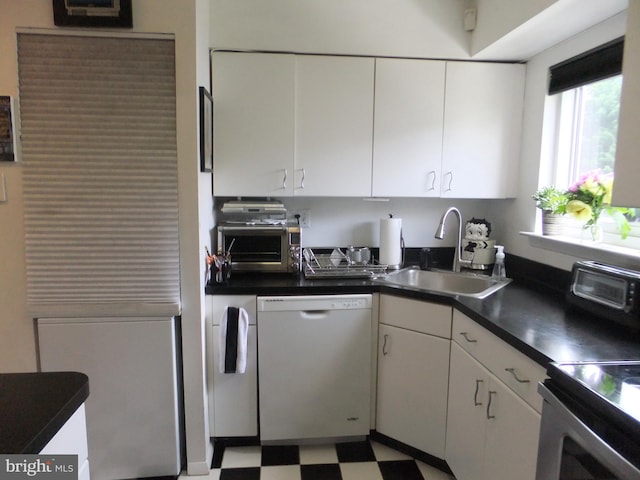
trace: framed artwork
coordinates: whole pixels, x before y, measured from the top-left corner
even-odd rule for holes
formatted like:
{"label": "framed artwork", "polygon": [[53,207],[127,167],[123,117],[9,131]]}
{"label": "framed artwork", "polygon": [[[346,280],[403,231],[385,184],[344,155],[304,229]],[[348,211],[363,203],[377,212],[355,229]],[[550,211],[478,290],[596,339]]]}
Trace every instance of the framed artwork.
{"label": "framed artwork", "polygon": [[132,0],[53,0],[54,25],[59,26],[102,27],[112,27],[133,28],[132,15]]}
{"label": "framed artwork", "polygon": [[200,170],[203,172],[211,172],[213,167],[213,100],[206,88],[201,86],[199,89],[200,111]]}
{"label": "framed artwork", "polygon": [[9,96],[0,96],[0,161],[15,161],[16,157],[15,133],[14,108],[12,98]]}

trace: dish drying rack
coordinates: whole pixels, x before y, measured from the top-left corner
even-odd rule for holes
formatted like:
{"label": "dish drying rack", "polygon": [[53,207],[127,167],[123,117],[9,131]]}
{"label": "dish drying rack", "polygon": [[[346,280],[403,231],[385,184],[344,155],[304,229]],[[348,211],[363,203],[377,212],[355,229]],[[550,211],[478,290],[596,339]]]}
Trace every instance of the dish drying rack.
{"label": "dish drying rack", "polygon": [[316,253],[310,248],[303,248],[303,255],[304,259],[303,266],[303,271],[306,278],[370,278],[385,274],[388,266],[385,264],[380,264],[373,260],[373,263],[360,264],[351,263],[346,254],[336,247],[329,253]]}

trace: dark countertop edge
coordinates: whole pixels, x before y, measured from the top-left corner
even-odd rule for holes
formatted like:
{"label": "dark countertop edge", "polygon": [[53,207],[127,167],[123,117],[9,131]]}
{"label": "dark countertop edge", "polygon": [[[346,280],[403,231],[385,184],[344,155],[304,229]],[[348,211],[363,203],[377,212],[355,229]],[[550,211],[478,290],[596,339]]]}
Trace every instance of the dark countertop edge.
{"label": "dark countertop edge", "polygon": [[[0,453],[17,454],[37,454],[44,448],[85,401],[89,395],[89,378],[85,374],[78,372],[31,372],[27,373],[14,373],[0,374],[0,376],[23,376],[26,378],[30,376],[45,376],[54,377],[61,382],[61,388],[70,388],[70,394],[65,403],[59,407],[57,411],[48,421],[37,426],[34,430],[38,429],[37,433],[32,438],[29,442],[21,446],[15,446],[18,451],[0,452]],[[24,421],[28,413],[24,413],[26,415],[15,418],[16,422]],[[42,403],[46,402],[45,398]]]}
{"label": "dark countertop edge", "polygon": [[79,372],[64,372],[78,377],[83,380],[78,390],[71,396],[67,402],[51,420],[42,429],[38,434],[25,448],[22,453],[37,453],[42,450],[87,399],[89,395],[89,380],[87,375]]}

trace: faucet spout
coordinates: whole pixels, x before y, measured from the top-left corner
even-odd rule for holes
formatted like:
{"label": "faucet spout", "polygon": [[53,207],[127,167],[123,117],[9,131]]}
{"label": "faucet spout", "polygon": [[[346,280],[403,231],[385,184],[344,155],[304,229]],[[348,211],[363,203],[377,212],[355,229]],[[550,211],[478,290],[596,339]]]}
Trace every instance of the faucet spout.
{"label": "faucet spout", "polygon": [[449,207],[443,214],[435,234],[435,239],[443,239],[445,232],[445,224],[448,217],[451,213],[454,213],[458,220],[458,233],[456,249],[454,253],[453,266],[452,270],[455,272],[460,272],[461,265],[470,265],[471,261],[462,259],[461,254],[462,232],[462,217],[460,211],[455,207]]}

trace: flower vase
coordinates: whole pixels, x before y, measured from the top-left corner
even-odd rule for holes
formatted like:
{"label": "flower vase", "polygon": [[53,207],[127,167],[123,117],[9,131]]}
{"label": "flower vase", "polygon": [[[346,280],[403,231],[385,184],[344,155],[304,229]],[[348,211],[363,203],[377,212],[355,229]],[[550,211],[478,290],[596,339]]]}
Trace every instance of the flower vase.
{"label": "flower vase", "polygon": [[582,240],[587,242],[594,243],[601,243],[603,240],[603,231],[601,226],[596,224],[592,224],[583,226],[582,235]]}

